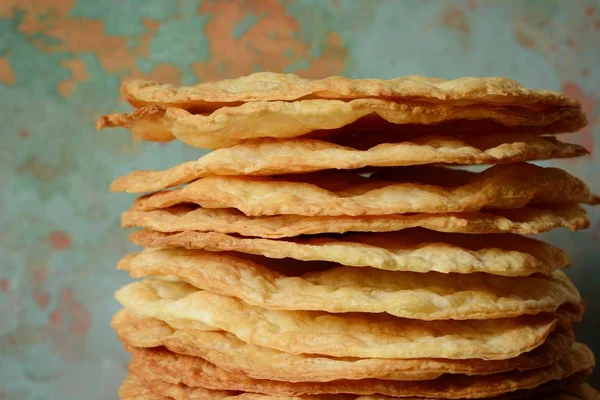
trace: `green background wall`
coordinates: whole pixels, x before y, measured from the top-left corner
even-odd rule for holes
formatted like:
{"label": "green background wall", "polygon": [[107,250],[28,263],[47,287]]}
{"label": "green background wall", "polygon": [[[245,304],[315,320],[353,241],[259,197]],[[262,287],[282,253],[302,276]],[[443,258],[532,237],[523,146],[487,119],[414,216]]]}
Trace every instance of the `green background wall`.
{"label": "green background wall", "polygon": [[[127,232],[119,227],[119,215],[134,197],[107,192],[111,180],[134,169],[160,168],[200,156],[203,152],[174,143],[163,145],[135,141],[124,131],[95,132],[94,121],[102,113],[129,109],[117,95],[121,80],[134,77],[186,83],[236,76],[262,70],[293,72],[309,77],[343,74],[353,77],[394,77],[411,73],[453,78],[464,75],[505,75],[530,86],[561,90],[579,99],[589,114],[590,126],[567,139],[585,145],[594,155],[585,159],[554,163],[586,179],[596,192],[600,192],[598,149],[600,75],[600,1],[582,0],[469,1],[365,0],[250,0],[246,1],[204,0],[1,0],[0,5],[0,180],[0,399],[112,399],[126,371],[127,358],[107,323],[118,307],[111,294],[130,279],[114,269],[117,259],[135,247],[127,243]],[[579,335],[600,353],[599,212],[592,211],[592,229],[574,234],[562,230],[545,235],[554,243],[571,251],[575,265],[569,272],[587,300],[588,313]]]}

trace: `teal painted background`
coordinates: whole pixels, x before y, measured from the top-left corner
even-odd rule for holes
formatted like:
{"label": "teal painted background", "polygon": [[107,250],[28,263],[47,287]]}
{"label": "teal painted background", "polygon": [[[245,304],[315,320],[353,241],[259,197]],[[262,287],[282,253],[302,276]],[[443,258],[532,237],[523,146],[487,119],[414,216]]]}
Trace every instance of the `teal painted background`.
{"label": "teal painted background", "polygon": [[[260,70],[294,72],[310,78],[343,73],[352,77],[393,77],[412,73],[455,78],[462,75],[505,75],[530,86],[562,90],[579,99],[589,114],[590,126],[567,139],[584,145],[598,155],[600,72],[600,1],[572,0],[489,1],[345,0],[256,0],[252,1],[198,0],[4,0],[0,2],[0,116],[2,136],[0,150],[0,399],[113,399],[126,370],[127,359],[109,326],[109,318],[118,308],[111,294],[130,279],[114,269],[116,261],[134,247],[126,242],[128,232],[119,228],[119,215],[134,197],[107,192],[111,180],[134,169],[162,168],[203,154],[176,142],[164,145],[135,141],[124,131],[95,132],[94,120],[103,113],[129,109],[117,95],[121,80],[135,76],[182,84],[236,76]],[[588,314],[579,335],[600,353],[599,212],[594,210],[592,230],[575,234],[560,230],[545,236],[571,252],[576,265],[569,271],[588,303]],[[555,163],[586,179],[596,192],[600,192],[598,158]]]}

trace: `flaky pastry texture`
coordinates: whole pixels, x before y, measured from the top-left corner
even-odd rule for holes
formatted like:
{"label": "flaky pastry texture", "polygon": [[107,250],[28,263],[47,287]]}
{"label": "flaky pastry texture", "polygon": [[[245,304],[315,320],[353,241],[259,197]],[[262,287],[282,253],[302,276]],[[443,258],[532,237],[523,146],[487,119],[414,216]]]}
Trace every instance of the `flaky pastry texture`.
{"label": "flaky pastry texture", "polygon": [[514,234],[490,235],[474,235],[437,232],[416,228],[396,232],[363,234],[350,234],[338,237],[303,238],[280,240],[240,237],[212,232],[187,231],[176,233],[165,233],[147,230],[136,231],[130,235],[130,240],[135,244],[149,248],[175,247],[213,251],[232,251],[263,256],[276,259],[290,258],[305,261],[326,261],[354,267],[366,267],[391,271],[456,273],[465,274],[480,272],[505,276],[526,276],[536,273],[551,273],[557,269],[570,265],[570,258],[566,252],[540,240]]}
{"label": "flaky pastry texture", "polygon": [[140,211],[132,208],[122,214],[121,222],[123,227],[141,227],[161,232],[200,231],[275,239],[311,234],[358,232],[388,232],[420,227],[435,231],[476,234],[512,232],[522,234],[531,234],[545,232],[556,228],[565,227],[573,231],[586,228],[590,225],[586,210],[577,205],[567,205],[541,208],[527,207],[511,210],[491,210],[463,213],[429,214],[397,214],[378,216],[321,216],[311,217],[292,215],[257,217],[249,217],[234,209],[207,209],[180,205],[162,209],[147,211]]}
{"label": "flaky pastry texture", "polygon": [[[137,376],[130,374],[126,379],[121,387],[120,396],[122,400],[167,400],[171,399],[182,400],[393,400],[394,398],[379,395],[371,396],[339,395],[282,396],[273,396],[249,393],[215,391],[209,389],[188,387],[182,384],[174,385],[157,378],[145,376],[146,382],[142,382]],[[590,385],[579,383],[571,383],[579,380],[570,378],[560,382],[551,382],[530,390],[522,390],[490,398],[490,400],[514,400],[518,399],[541,400],[598,400],[600,396]],[[426,399],[421,397],[404,397],[403,400],[441,400],[441,397],[430,397]],[[146,385],[152,386],[153,392]]]}
{"label": "flaky pastry texture", "polygon": [[164,322],[156,319],[139,317],[124,308],[114,316],[111,323],[121,341],[127,345],[142,348],[164,347],[176,353],[202,358],[222,369],[234,373],[242,373],[252,378],[296,382],[324,382],[342,379],[350,380],[373,378],[391,380],[423,380],[434,379],[445,374],[485,375],[514,370],[523,371],[550,365],[559,359],[574,341],[574,335],[570,325],[562,325],[550,334],[544,343],[532,351],[524,353],[514,358],[503,360],[491,360],[469,359],[462,360],[438,359],[335,358],[320,355],[294,354],[246,343],[229,333],[222,331],[206,331],[195,329],[175,329]]}
{"label": "flaky pastry texture", "polygon": [[443,397],[450,399],[475,398],[487,398],[522,389],[533,389],[547,382],[565,379],[579,372],[588,371],[594,366],[594,358],[591,350],[581,343],[576,343],[555,363],[542,368],[525,371],[512,371],[503,373],[481,376],[450,375],[427,381],[392,381],[376,379],[351,380],[340,380],[328,382],[295,382],[260,380],[222,370],[200,358],[192,357],[174,353],[163,349],[151,349],[127,348],[132,354],[131,371],[138,376],[160,379],[172,384],[183,384],[190,387],[199,387],[214,390],[229,390],[258,393],[279,396],[294,396],[345,393],[363,395],[381,395],[393,397],[428,397],[437,396],[443,393]]}
{"label": "flaky pastry texture", "polygon": [[163,171],[135,171],[114,181],[111,186],[112,191],[143,192],[156,191],[190,182],[196,179],[212,175],[275,175],[310,172],[328,169],[356,169],[373,166],[379,167],[402,166],[437,163],[460,164],[470,165],[477,164],[496,164],[579,156],[587,154],[586,150],[578,145],[563,143],[551,137],[541,137],[533,135],[489,135],[468,135],[464,137],[438,136],[418,138],[399,143],[383,143],[365,150],[361,150],[312,139],[262,140],[246,143],[229,148],[216,150],[195,161],[186,162]]}
{"label": "flaky pastry texture", "polygon": [[544,90],[534,90],[525,88],[517,82],[504,77],[466,77],[450,80],[418,76],[409,76],[386,80],[376,79],[353,79],[337,76],[316,80],[304,79],[292,74],[283,74],[271,72],[259,72],[250,75],[232,79],[206,82],[190,86],[180,86],[165,84],[147,80],[131,80],[124,83],[121,90],[126,99],[133,105],[137,107],[153,104],[173,105],[183,108],[211,109],[224,103],[236,103],[260,100],[294,100],[308,98],[341,99],[370,98],[388,98],[440,102],[463,105],[486,103],[508,105],[539,105],[573,107],[579,107],[579,102],[561,93]]}
{"label": "flaky pastry texture", "polygon": [[494,166],[481,173],[435,167],[406,167],[392,171],[384,171],[369,178],[342,172],[325,172],[277,177],[210,176],[195,181],[181,188],[155,193],[138,198],[133,209],[145,211],[164,208],[183,203],[194,203],[206,208],[235,208],[250,216],[262,216],[288,214],[309,216],[370,215],[379,215],[411,213],[438,213],[478,211],[482,209],[516,209],[530,204],[560,205],[577,203],[596,204],[599,200],[582,181],[557,168],[545,168],[525,163]]}
{"label": "flaky pastry texture", "polygon": [[461,121],[493,121],[497,130],[507,127],[536,134],[572,132],[585,126],[587,121],[584,113],[578,107],[521,107],[480,104],[466,106],[441,103],[419,102],[397,102],[392,100],[371,98],[346,101],[317,99],[288,102],[282,101],[256,101],[217,109],[208,114],[194,114],[183,109],[156,105],[139,109],[130,114],[119,113],[102,116],[97,122],[97,128],[122,127],[130,129],[135,136],[152,141],[169,141],[176,138],[194,147],[209,148],[230,147],[248,140],[263,138],[295,138],[316,132],[333,134],[337,130],[344,130],[347,135],[357,131],[355,126],[361,124],[362,119],[368,119],[375,125],[382,126],[388,124],[383,129],[393,131],[395,125],[427,125]]}
{"label": "flaky pastry texture", "polygon": [[334,313],[363,312],[368,313],[387,313],[398,317],[423,320],[464,319],[484,319],[503,318],[543,312],[553,312],[566,303],[579,304],[581,300],[578,291],[564,273],[556,271],[549,275],[537,275],[526,277],[504,277],[483,273],[465,274],[443,274],[435,272],[422,273],[387,271],[370,268],[336,267],[322,271],[315,271],[296,276],[287,276],[267,267],[274,264],[285,273],[285,262],[263,258],[262,264],[234,255],[204,251],[165,248],[161,249],[151,249],[128,255],[119,262],[118,268],[128,270],[133,278],[157,276],[173,276],[200,289],[226,296],[238,298],[249,304],[269,309],[323,311]]}
{"label": "flaky pastry texture", "polygon": [[232,333],[244,342],[295,354],[318,354],[336,357],[379,358],[437,358],[466,359],[479,358],[493,360],[509,359],[531,350],[542,344],[557,325],[568,318],[580,318],[580,310],[570,313],[571,307],[563,308],[556,313],[491,320],[443,321],[426,321],[402,319],[383,314],[350,313],[342,315],[311,311],[293,311],[271,310],[249,305],[237,299],[199,290],[188,284],[157,279],[147,279],[123,287],[116,292],[116,298],[125,307],[140,316],[159,319],[178,329],[195,328],[195,321]]}
{"label": "flaky pastry texture", "polygon": [[[122,400],[168,400],[172,397],[168,397],[161,395],[163,394],[156,393],[151,390],[137,377],[135,375],[129,374],[125,379],[121,385],[119,389],[119,398]],[[210,400],[207,396],[205,400]]]}

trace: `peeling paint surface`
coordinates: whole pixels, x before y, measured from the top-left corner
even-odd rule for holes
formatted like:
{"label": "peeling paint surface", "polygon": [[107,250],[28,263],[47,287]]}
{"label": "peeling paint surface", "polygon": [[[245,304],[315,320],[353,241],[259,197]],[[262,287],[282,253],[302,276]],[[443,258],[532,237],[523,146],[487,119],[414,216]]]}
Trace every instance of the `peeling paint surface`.
{"label": "peeling paint surface", "polygon": [[[419,74],[451,78],[466,75],[504,75],[530,86],[561,90],[582,101],[591,125],[567,138],[592,150],[591,158],[553,163],[585,179],[596,192],[600,192],[600,167],[598,163],[600,120],[600,1],[523,0],[515,3],[486,0],[445,1],[347,0],[150,0],[5,0],[0,3],[0,116],[3,138],[0,157],[0,399],[115,399],[117,387],[125,375],[128,359],[108,324],[111,315],[119,308],[112,293],[130,279],[114,269],[118,258],[135,248],[127,242],[127,231],[119,227],[119,216],[134,197],[107,192],[111,180],[134,169],[160,169],[204,154],[175,142],[165,145],[141,142],[122,131],[95,132],[94,120],[103,113],[129,109],[118,96],[120,81],[138,76],[177,84],[236,76],[262,70],[293,72],[312,79],[341,73],[352,77],[385,77]],[[598,272],[600,237],[600,212],[592,210],[592,229],[582,232],[553,231],[544,237],[570,251],[575,265],[568,272],[580,289],[587,304],[587,314],[578,334],[600,354],[600,276]]]}

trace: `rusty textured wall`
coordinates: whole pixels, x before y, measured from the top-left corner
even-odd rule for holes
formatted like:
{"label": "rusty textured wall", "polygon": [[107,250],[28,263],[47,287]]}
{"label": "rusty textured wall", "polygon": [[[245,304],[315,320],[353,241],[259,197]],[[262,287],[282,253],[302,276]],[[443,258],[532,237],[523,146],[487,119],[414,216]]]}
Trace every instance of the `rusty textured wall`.
{"label": "rusty textured wall", "polygon": [[[94,132],[94,120],[102,113],[128,108],[118,97],[118,86],[124,78],[137,77],[184,83],[235,76],[261,70],[294,72],[310,78],[342,73],[354,77],[390,77],[414,73],[447,77],[466,75],[507,75],[530,86],[562,90],[579,99],[589,114],[590,126],[567,139],[586,145],[593,153],[592,158],[556,163],[585,179],[600,193],[597,153],[600,85],[600,1],[582,0],[467,1],[369,0],[244,0],[1,0],[0,5],[0,115],[2,138],[0,149],[0,399],[111,399],[125,373],[127,358],[108,325],[109,317],[118,307],[111,294],[129,278],[113,269],[118,258],[134,247],[126,243],[127,232],[119,228],[118,214],[130,204],[131,196],[107,193],[110,180],[135,168],[160,168],[201,155],[201,151],[175,143],[163,145],[135,141],[123,131]],[[600,353],[599,212],[594,211],[592,230],[573,234],[560,230],[546,236],[570,251],[576,264],[570,271],[588,303],[588,315],[580,334]]]}

